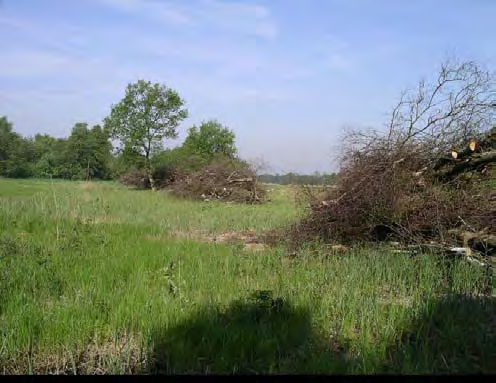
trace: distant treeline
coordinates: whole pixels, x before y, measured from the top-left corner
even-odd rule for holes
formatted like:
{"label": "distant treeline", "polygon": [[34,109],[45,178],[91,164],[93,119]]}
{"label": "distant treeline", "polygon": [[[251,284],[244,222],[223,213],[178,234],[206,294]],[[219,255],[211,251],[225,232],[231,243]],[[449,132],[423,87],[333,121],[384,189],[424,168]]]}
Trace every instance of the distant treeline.
{"label": "distant treeline", "polygon": [[299,174],[290,172],[286,174],[264,174],[257,176],[260,182],[277,184],[284,185],[294,184],[303,185],[326,185],[334,183],[336,179],[336,174],[322,174],[318,172],[310,175]]}
{"label": "distant treeline", "polygon": [[[12,123],[5,117],[0,117],[0,176],[15,178],[55,178],[75,180],[99,179],[103,180],[116,179],[127,173],[144,167],[144,159],[143,155],[125,147],[115,151],[112,145],[109,131],[99,125],[91,126],[83,122],[76,123],[67,138],[56,138],[46,134],[36,134],[31,137],[24,137],[13,129]],[[157,150],[150,159],[154,170],[159,173],[167,168],[177,169],[184,173],[197,170],[210,163],[220,155],[230,158],[237,158],[234,133],[215,121],[203,122],[199,127],[191,128],[183,145],[171,149]],[[334,183],[336,174],[322,174],[317,172],[308,176],[296,173],[278,174],[263,174],[258,177],[260,182],[285,185],[293,184],[321,185]]]}
{"label": "distant treeline", "polygon": [[[204,169],[213,164],[229,163],[247,171],[253,171],[252,166],[239,157],[235,142],[235,133],[215,119],[204,121],[198,126],[191,126],[182,145],[172,148],[164,148],[164,140],[177,139],[179,123],[189,116],[184,101],[177,92],[163,84],[139,80],[126,86],[125,95],[119,103],[112,105],[110,114],[104,118],[102,126],[98,125],[91,127],[85,122],[75,123],[68,138],[56,138],[46,134],[36,134],[30,137],[24,137],[14,130],[12,123],[4,116],[0,116],[0,176],[14,178],[56,178],[78,180],[103,179],[135,180],[136,185],[146,183],[154,190],[158,184],[166,184]],[[288,184],[327,184],[333,181],[334,175],[319,174],[303,175],[290,173],[283,175],[261,175],[260,180],[267,183]]]}
{"label": "distant treeline", "polygon": [[112,165],[113,161],[112,146],[108,135],[101,126],[97,125],[90,127],[85,123],[76,123],[68,138],[56,138],[46,134],[37,134],[32,137],[24,137],[14,131],[11,123],[4,117],[0,117],[0,176],[15,178],[44,178],[85,179],[91,178],[108,179],[112,177]]}
{"label": "distant treeline", "polygon": [[[12,123],[5,117],[0,117],[0,176],[12,178],[55,178],[75,180],[101,179],[100,180],[118,179],[125,174],[145,167],[145,158],[143,154],[125,145],[117,150],[114,150],[108,130],[98,125],[91,127],[85,122],[76,123],[67,138],[56,138],[46,134],[36,134],[31,137],[24,137],[13,129]],[[199,127],[194,126],[189,129],[185,142],[180,146],[170,149],[156,148],[150,160],[153,172],[169,172],[173,169],[186,173],[198,170],[220,157],[224,157],[243,162],[237,158],[234,133],[215,121],[202,122]]]}

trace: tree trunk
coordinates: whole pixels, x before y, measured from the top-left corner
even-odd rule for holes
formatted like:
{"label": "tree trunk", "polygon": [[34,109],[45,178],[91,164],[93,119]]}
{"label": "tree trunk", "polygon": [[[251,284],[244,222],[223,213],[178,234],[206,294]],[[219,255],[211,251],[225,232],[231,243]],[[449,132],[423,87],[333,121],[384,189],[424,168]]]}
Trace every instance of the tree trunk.
{"label": "tree trunk", "polygon": [[152,173],[150,169],[147,169],[148,179],[149,180],[151,189],[154,191],[156,190],[155,181],[153,177]]}
{"label": "tree trunk", "polygon": [[150,185],[151,188],[154,192],[156,189],[156,185],[155,180],[153,176],[153,172],[148,159],[147,157],[145,168],[146,172]]}

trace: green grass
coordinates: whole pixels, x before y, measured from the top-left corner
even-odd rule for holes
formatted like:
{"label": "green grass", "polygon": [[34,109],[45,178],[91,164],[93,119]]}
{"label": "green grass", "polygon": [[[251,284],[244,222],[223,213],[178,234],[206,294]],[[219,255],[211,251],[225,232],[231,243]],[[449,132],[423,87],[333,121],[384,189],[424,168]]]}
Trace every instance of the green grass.
{"label": "green grass", "polygon": [[261,233],[297,220],[299,213],[285,188],[274,188],[272,203],[261,206],[246,206],[178,200],[164,192],[134,191],[113,183],[18,181],[0,179],[0,370],[4,373],[315,373],[451,373],[496,372],[496,304],[493,297],[483,296],[485,277],[478,268],[466,262],[446,263],[431,255],[408,257],[389,253],[381,247],[357,249],[344,255],[327,254],[323,249],[294,258],[289,258],[283,248],[266,249],[262,252],[249,251],[240,245],[201,242],[187,237],[251,230]]}

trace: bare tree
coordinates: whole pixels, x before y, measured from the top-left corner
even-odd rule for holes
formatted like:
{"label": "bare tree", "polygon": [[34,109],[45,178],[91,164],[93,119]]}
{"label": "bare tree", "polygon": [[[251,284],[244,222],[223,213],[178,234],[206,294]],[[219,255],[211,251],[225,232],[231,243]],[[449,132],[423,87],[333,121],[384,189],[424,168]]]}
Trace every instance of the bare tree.
{"label": "bare tree", "polygon": [[450,150],[453,146],[480,134],[483,130],[487,130],[494,121],[496,100],[496,94],[494,90],[494,82],[489,72],[482,70],[475,62],[467,62],[459,63],[454,60],[447,60],[441,66],[436,80],[430,83],[422,79],[414,92],[404,92],[391,114],[387,138],[390,148],[402,149],[410,143],[421,143],[425,151],[438,153]]}

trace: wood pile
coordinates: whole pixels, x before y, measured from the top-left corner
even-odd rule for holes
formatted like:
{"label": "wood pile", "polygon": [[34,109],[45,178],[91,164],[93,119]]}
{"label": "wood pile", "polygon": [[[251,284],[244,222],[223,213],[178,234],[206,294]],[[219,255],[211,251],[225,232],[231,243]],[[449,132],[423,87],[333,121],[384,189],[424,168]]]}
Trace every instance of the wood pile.
{"label": "wood pile", "polygon": [[479,140],[473,138],[462,150],[453,149],[450,156],[439,158],[433,166],[433,175],[443,181],[448,182],[459,176],[470,179],[476,173],[485,174],[491,171],[496,161],[496,127],[489,131],[486,135]]}

